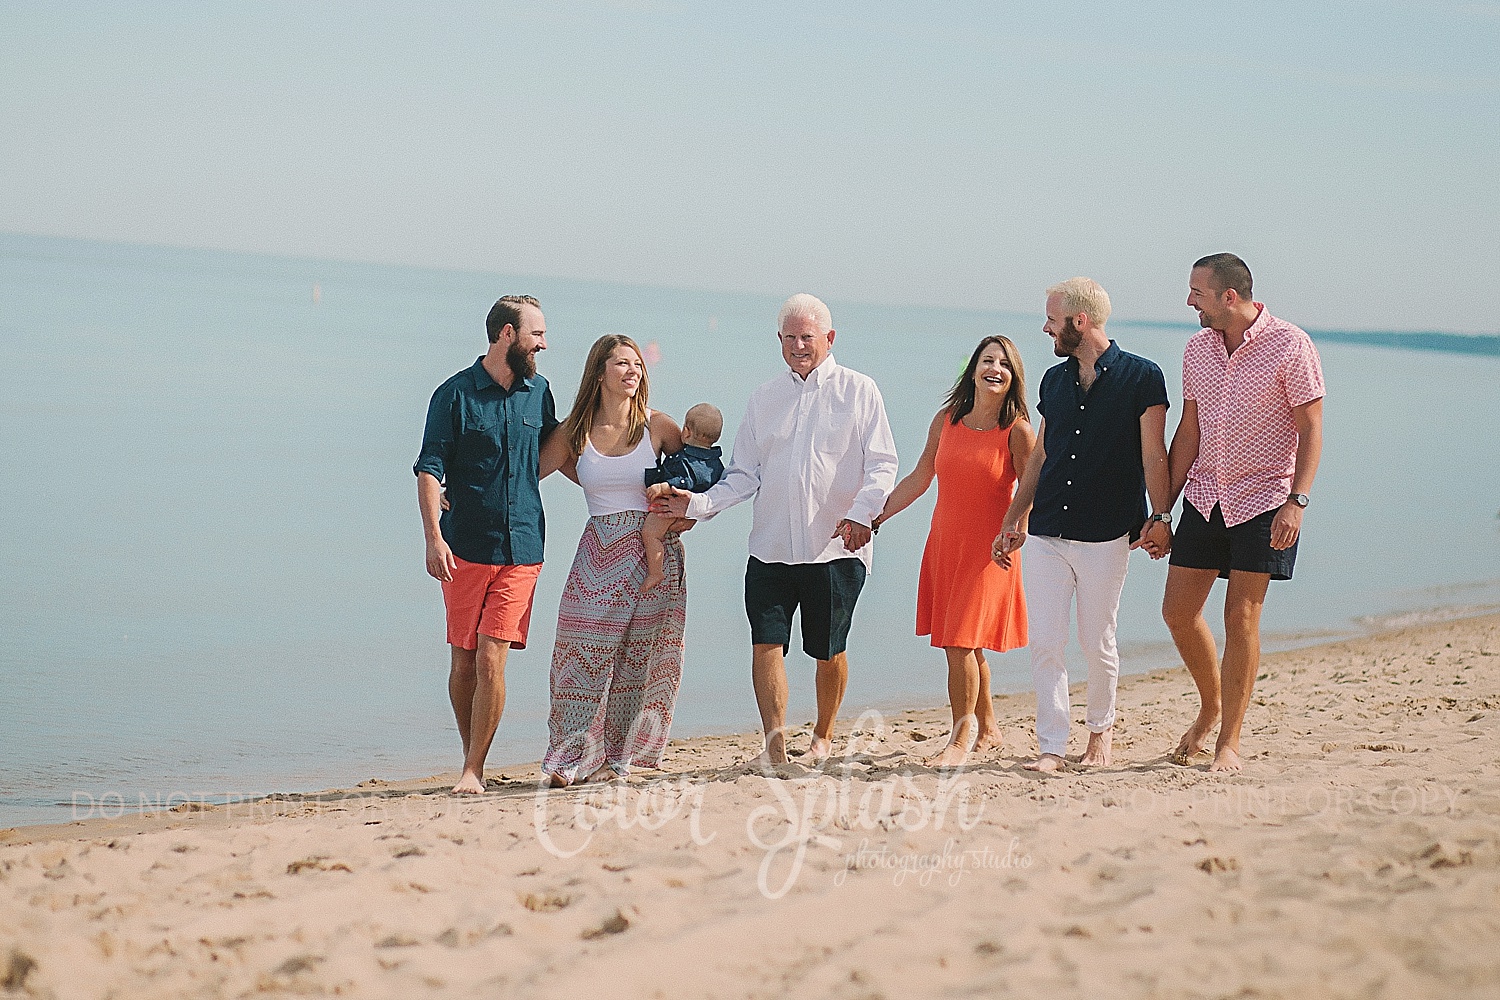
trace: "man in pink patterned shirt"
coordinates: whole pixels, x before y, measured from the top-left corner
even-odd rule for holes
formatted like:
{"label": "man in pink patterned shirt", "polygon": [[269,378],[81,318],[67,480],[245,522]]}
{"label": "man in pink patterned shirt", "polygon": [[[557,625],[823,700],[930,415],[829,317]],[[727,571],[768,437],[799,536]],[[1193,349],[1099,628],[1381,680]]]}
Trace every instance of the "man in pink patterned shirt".
{"label": "man in pink patterned shirt", "polygon": [[[1318,354],[1304,330],[1274,317],[1253,296],[1250,270],[1238,256],[1220,252],[1196,261],[1191,272],[1188,305],[1196,310],[1203,328],[1186,344],[1183,366],[1183,411],[1168,455],[1173,498],[1186,488],[1182,517],[1173,542],[1162,614],[1201,697],[1198,715],[1170,758],[1183,766],[1205,751],[1208,737],[1217,723],[1219,732],[1210,771],[1240,771],[1240,735],[1259,665],[1261,613],[1270,581],[1291,579],[1304,511],[1320,457],[1324,383]],[[1226,637],[1222,663],[1202,611],[1217,578],[1228,578],[1224,612]]]}

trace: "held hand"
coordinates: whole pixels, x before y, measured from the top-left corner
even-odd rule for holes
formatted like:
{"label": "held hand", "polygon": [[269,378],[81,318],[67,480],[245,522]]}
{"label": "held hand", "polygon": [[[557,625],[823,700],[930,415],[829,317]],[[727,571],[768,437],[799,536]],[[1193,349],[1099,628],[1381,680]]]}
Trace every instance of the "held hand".
{"label": "held hand", "polygon": [[449,511],[451,507],[446,486],[443,486],[440,491],[439,503],[441,511]]}
{"label": "held hand", "polygon": [[841,538],[847,551],[854,553],[869,543],[872,533],[870,528],[857,522],[847,519],[840,521],[832,537]]}
{"label": "held hand", "polygon": [[672,487],[670,492],[651,500],[650,505],[651,512],[676,518],[685,518],[687,510],[688,502],[691,496],[689,492]]}
{"label": "held hand", "polygon": [[452,582],[453,574],[457,567],[454,555],[445,540],[439,538],[434,541],[428,541],[426,548],[426,569],[430,576],[442,582]]}
{"label": "held hand", "polygon": [[669,529],[669,532],[680,534],[694,528],[698,524],[696,520],[684,518],[677,518],[673,522]]}
{"label": "held hand", "polygon": [[997,535],[992,544],[991,556],[993,561],[1002,568],[1007,569],[1011,568],[1012,563],[1011,554],[1021,548],[1025,541],[1026,534],[1016,528],[1005,528]]}
{"label": "held hand", "polygon": [[1163,558],[1169,554],[1172,543],[1172,534],[1169,526],[1161,521],[1149,521],[1146,525],[1137,541],[1131,544],[1130,549],[1144,549],[1153,560]]}
{"label": "held hand", "polygon": [[1304,510],[1293,502],[1287,502],[1278,511],[1273,520],[1270,543],[1272,548],[1278,550],[1285,550],[1295,543],[1299,536]]}

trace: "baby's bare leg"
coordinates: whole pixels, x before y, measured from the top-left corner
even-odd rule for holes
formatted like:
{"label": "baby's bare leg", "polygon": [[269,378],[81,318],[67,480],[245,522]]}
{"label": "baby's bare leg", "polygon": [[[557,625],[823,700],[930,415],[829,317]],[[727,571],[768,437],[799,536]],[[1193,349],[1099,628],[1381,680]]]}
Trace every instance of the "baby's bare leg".
{"label": "baby's bare leg", "polygon": [[646,575],[642,583],[642,591],[648,590],[660,583],[664,578],[665,547],[664,539],[673,526],[674,518],[668,516],[648,513],[641,529],[641,534],[647,569]]}

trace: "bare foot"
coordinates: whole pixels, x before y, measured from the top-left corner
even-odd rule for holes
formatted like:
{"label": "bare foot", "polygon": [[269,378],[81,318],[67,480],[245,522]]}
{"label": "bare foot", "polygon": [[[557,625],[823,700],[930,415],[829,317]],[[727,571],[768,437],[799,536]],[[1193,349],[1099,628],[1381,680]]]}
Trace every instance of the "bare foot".
{"label": "bare foot", "polygon": [[962,744],[957,742],[950,742],[941,753],[924,761],[925,765],[932,768],[956,768],[961,767],[966,763],[967,754]]}
{"label": "bare foot", "polygon": [[574,779],[572,775],[564,771],[552,773],[548,773],[544,776],[549,787],[560,788],[565,788],[572,784]]}
{"label": "bare foot", "polygon": [[653,588],[664,580],[664,572],[656,571],[648,571],[641,584],[641,590],[643,593]]}
{"label": "bare foot", "polygon": [[1242,767],[1241,758],[1236,750],[1226,747],[1217,748],[1214,759],[1207,771],[1212,772],[1231,773],[1241,771]]}
{"label": "bare foot", "polygon": [[483,794],[485,790],[483,778],[465,769],[460,779],[452,789],[452,793],[460,795]]}
{"label": "bare foot", "polygon": [[585,785],[596,785],[604,781],[624,780],[630,777],[630,764],[621,764],[618,760],[601,765],[597,771],[582,780]]}
{"label": "bare foot", "polygon": [[1112,738],[1112,729],[1096,733],[1091,732],[1085,753],[1078,762],[1081,766],[1090,767],[1108,766],[1111,762]]}
{"label": "bare foot", "polygon": [[1219,720],[1219,713],[1215,710],[1207,714],[1201,712],[1197,719],[1182,737],[1176,749],[1170,756],[1171,763],[1187,767],[1195,756],[1205,753],[1208,736]]}
{"label": "bare foot", "polygon": [[1035,760],[1022,765],[1024,769],[1038,772],[1049,773],[1065,770],[1067,766],[1066,762],[1061,756],[1053,754],[1042,754]]}
{"label": "bare foot", "polygon": [[830,739],[813,736],[807,751],[801,756],[801,762],[810,766],[815,766],[827,760],[832,755],[832,744]]}
{"label": "bare foot", "polygon": [[981,731],[973,749],[977,752],[994,749],[999,750],[1003,745],[1003,735],[997,724]]}
{"label": "bare foot", "polygon": [[747,765],[764,770],[779,764],[784,764],[789,762],[783,746],[774,751],[768,747],[759,754],[746,762]]}

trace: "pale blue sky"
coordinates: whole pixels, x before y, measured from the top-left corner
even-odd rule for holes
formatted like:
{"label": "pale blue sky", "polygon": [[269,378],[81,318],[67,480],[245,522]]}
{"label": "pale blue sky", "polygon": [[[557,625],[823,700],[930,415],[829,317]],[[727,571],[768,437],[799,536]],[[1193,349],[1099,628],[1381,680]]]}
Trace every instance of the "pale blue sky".
{"label": "pale blue sky", "polygon": [[1191,259],[1210,251],[1240,251],[1256,274],[1257,294],[1282,316],[1313,327],[1497,331],[1490,309],[1500,232],[1500,3],[1019,4],[329,3],[9,3],[0,6],[0,230],[783,295],[802,288],[836,299],[1039,311],[1045,285],[1084,272],[1110,289],[1118,317],[1191,320],[1183,301]]}

